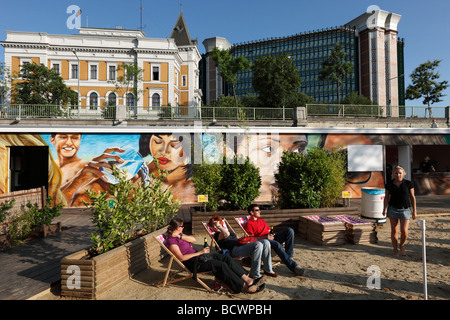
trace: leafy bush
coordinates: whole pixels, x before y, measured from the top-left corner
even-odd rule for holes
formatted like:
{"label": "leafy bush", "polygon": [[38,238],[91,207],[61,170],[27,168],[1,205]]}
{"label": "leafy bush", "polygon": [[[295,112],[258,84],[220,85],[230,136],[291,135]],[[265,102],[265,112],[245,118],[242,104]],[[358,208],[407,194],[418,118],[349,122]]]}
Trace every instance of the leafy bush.
{"label": "leafy bush", "polygon": [[90,197],[91,203],[84,202],[86,206],[92,206],[93,216],[92,220],[96,228],[95,232],[91,234],[91,239],[93,243],[92,249],[100,254],[132,240],[137,230],[140,230],[145,233],[151,232],[163,226],[167,221],[173,217],[180,207],[180,201],[174,199],[170,189],[163,190],[163,179],[166,174],[161,172],[158,176],[152,174],[150,177],[150,183],[146,186],[142,181],[134,182],[126,178],[126,171],[120,171],[114,168],[112,173],[119,183],[110,186],[110,191],[96,193],[91,191],[86,191]]}
{"label": "leafy bush", "polygon": [[1,204],[0,209],[0,223],[4,222],[5,221],[7,216],[11,213],[7,212],[12,208],[15,201],[15,199],[11,199],[13,200],[7,200],[3,203]]}
{"label": "leafy bush", "polygon": [[[208,202],[206,205],[207,210],[218,210],[219,208],[231,210],[239,210],[246,209],[260,193],[261,181],[259,170],[250,161],[248,157],[244,160],[240,158],[234,157],[232,163],[226,163],[226,159],[224,156],[222,164],[208,164],[204,162],[200,165],[195,166],[192,180],[194,184],[197,194],[208,194]],[[224,200],[225,204],[221,206],[220,200]]]}
{"label": "leafy bush", "polygon": [[[33,204],[29,201],[18,216],[11,220],[8,226],[8,233],[13,243],[16,244],[27,237],[35,226],[50,225],[53,219],[61,214],[62,204],[57,205],[52,207],[52,197],[48,196],[46,202],[43,208],[39,209],[37,205]],[[14,201],[13,199],[12,201],[4,205],[0,208],[0,212],[5,212],[11,208]]]}
{"label": "leafy bush", "polygon": [[345,185],[345,155],[335,149],[331,152],[318,148],[312,148],[307,155],[290,152],[284,152],[279,166],[279,171],[275,175],[278,185],[279,190],[278,195],[278,201],[281,208],[309,208],[330,207],[334,205]]}
{"label": "leafy bush", "polygon": [[33,226],[38,226],[45,225],[49,226],[54,218],[60,216],[63,205],[61,204],[51,207],[53,198],[49,196],[46,200],[44,207],[40,209],[35,205],[31,204],[29,201],[26,206],[28,210],[32,217],[32,222]]}
{"label": "leafy bush", "polygon": [[247,157],[243,163],[235,156],[232,164],[224,164],[222,170],[222,176],[221,189],[225,200],[227,200],[227,208],[231,210],[242,210],[247,208],[260,193],[259,189],[261,186],[261,178],[259,173],[259,169],[255,167],[248,157]]}
{"label": "leafy bush", "polygon": [[218,209],[220,205],[219,201],[221,198],[221,193],[222,169],[222,165],[213,163],[211,164],[204,162],[200,165],[195,165],[193,172],[192,180],[195,186],[196,192],[199,195],[208,195],[208,201],[206,204],[206,209],[209,211],[214,211]]}

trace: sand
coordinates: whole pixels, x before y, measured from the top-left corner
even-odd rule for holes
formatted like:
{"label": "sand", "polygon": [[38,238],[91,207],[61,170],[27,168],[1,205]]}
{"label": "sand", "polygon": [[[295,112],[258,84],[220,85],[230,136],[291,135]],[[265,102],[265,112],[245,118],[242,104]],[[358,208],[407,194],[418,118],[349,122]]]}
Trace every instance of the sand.
{"label": "sand", "polygon": [[[378,236],[378,244],[348,244],[336,246],[326,246],[316,245],[296,236],[294,254],[294,259],[308,271],[303,277],[296,276],[282,264],[273,269],[280,275],[276,278],[266,277],[266,287],[264,291],[254,294],[208,293],[191,278],[165,287],[155,287],[156,283],[161,282],[169,259],[165,258],[150,269],[140,273],[133,278],[125,280],[99,297],[99,300],[222,300],[233,301],[256,300],[390,300],[424,300],[424,286],[422,254],[422,229],[411,219],[406,250],[408,256],[394,257],[390,237],[390,226],[389,221],[377,228]],[[450,214],[434,214],[418,218],[426,220],[427,290],[429,300],[448,300],[450,296]],[[40,300],[64,300],[55,292],[46,291],[34,298]],[[213,276],[203,274],[202,278],[208,285],[213,286],[214,280]],[[374,279],[375,273],[369,270],[379,270],[379,282]],[[279,261],[278,256],[273,256],[273,262]]]}

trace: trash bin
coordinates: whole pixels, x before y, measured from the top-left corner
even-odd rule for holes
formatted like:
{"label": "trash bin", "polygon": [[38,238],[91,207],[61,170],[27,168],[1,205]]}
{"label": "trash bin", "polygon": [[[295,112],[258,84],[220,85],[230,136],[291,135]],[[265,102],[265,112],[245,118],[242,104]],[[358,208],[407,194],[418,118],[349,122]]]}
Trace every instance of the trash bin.
{"label": "trash bin", "polygon": [[361,189],[361,217],[374,221],[379,224],[382,224],[386,222],[386,218],[383,214],[383,210],[385,194],[385,188],[367,187]]}

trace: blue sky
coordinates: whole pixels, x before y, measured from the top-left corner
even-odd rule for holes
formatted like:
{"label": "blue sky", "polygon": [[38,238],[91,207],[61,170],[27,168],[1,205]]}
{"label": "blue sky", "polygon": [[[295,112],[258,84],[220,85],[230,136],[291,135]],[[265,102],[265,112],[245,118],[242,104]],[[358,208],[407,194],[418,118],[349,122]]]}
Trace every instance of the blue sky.
{"label": "blue sky", "polygon": [[[182,10],[192,38],[198,38],[200,52],[204,53],[203,40],[213,36],[225,37],[231,44],[271,37],[286,36],[302,32],[341,25],[364,13],[370,5],[376,5],[384,10],[402,15],[399,25],[399,37],[405,38],[405,66],[406,86],[411,82],[409,76],[418,65],[429,60],[443,60],[439,69],[441,80],[450,80],[450,43],[448,34],[450,30],[448,16],[450,12],[450,0],[444,0],[313,0],[280,0],[276,1],[260,0],[183,0]],[[70,15],[66,10],[71,5],[76,5],[82,9],[82,26],[109,28],[114,28],[118,25],[125,29],[138,29],[140,25],[140,0],[119,1],[115,0],[20,0],[16,1],[0,0],[0,41],[6,40],[5,30],[44,32],[52,34],[74,34],[78,31],[68,29],[66,22]],[[143,26],[147,37],[162,38],[168,37],[180,12],[180,0],[143,0]],[[450,106],[450,88],[445,91],[446,97],[435,106]],[[407,105],[422,106],[422,101],[407,101]],[[4,50],[0,45],[0,62],[4,62]]]}

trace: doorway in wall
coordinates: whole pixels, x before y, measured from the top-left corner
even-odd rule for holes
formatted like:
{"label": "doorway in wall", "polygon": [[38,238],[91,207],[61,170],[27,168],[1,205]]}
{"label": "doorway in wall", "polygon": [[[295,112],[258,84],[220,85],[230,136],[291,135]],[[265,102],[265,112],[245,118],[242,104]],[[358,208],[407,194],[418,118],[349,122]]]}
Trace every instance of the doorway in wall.
{"label": "doorway in wall", "polygon": [[48,191],[48,147],[32,146],[21,147],[10,147],[10,162],[9,166],[10,170],[10,186],[9,190],[12,192],[15,191],[32,189],[44,186]]}

